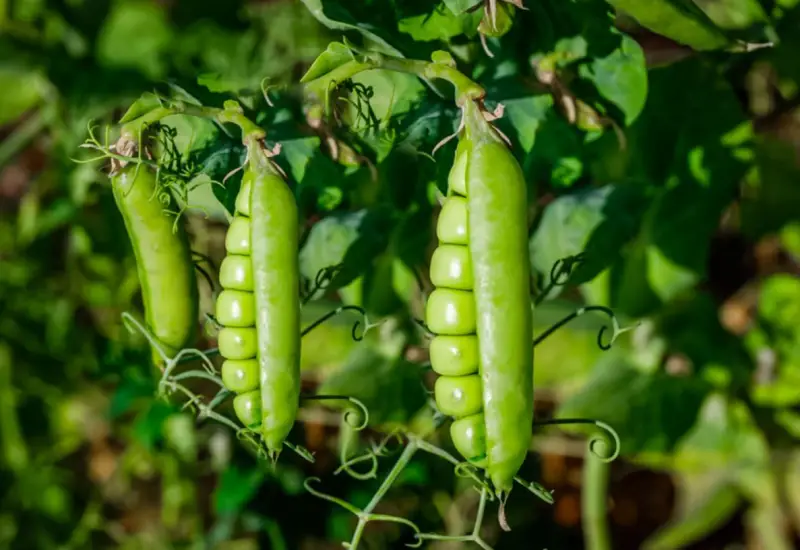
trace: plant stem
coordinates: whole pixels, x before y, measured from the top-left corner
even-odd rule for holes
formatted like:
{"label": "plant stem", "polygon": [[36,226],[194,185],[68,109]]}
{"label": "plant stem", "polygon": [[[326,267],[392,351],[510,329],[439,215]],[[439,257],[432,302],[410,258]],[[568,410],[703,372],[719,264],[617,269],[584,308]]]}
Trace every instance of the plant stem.
{"label": "plant stem", "polygon": [[454,86],[456,102],[459,106],[468,100],[480,99],[486,95],[483,88],[452,66],[445,63],[439,63],[390,57],[381,55],[371,55],[365,59],[349,61],[326,74],[305,84],[306,92],[321,99],[328,97],[328,92],[359,73],[370,70],[382,69],[411,74],[415,75],[422,79],[438,79],[447,81]]}
{"label": "plant stem", "polygon": [[413,456],[419,448],[418,443],[414,438],[408,443],[392,469],[384,480],[378,490],[363,511],[366,514],[372,513],[374,509],[380,502],[410,461]]}
{"label": "plant stem", "polygon": [[467,77],[455,68],[447,64],[395,58],[380,58],[380,68],[413,74],[421,78],[445,80],[454,86],[456,102],[460,105],[465,101],[479,99],[485,97],[485,92],[482,87]]}
{"label": "plant stem", "polygon": [[264,139],[266,132],[247,118],[237,104],[226,105],[224,109],[178,103],[168,107],[159,107],[140,117],[123,125],[121,129],[121,134],[130,138],[138,137],[145,128],[169,116],[181,114],[212,120],[221,123],[233,123],[241,128],[243,141],[250,139]]}
{"label": "plant stem", "polygon": [[606,507],[608,483],[610,465],[599,458],[588,448],[585,453],[583,476],[582,505],[582,518],[585,546],[586,550],[612,550],[606,515]]}
{"label": "plant stem", "polygon": [[418,443],[415,439],[411,439],[408,443],[400,456],[368,504],[359,515],[359,521],[350,542],[349,549],[355,550],[360,542],[367,524],[371,520],[370,515],[380,502],[396,480],[409,463],[411,459],[418,449]]}

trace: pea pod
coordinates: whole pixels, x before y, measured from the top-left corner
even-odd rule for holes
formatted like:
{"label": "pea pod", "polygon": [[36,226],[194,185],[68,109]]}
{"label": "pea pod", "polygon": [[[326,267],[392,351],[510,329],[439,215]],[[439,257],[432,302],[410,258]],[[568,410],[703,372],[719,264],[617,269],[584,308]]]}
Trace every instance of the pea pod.
{"label": "pea pod", "polygon": [[[112,191],[117,206],[122,215],[126,229],[133,247],[144,306],[146,325],[160,344],[168,357],[172,357],[183,348],[191,344],[196,332],[198,317],[197,281],[192,260],[188,237],[182,225],[174,225],[174,219],[165,213],[166,209],[175,210],[174,199],[168,190],[158,190],[155,173],[143,165],[129,163],[117,171],[112,177]],[[153,362],[163,367],[163,358],[153,349]],[[120,141],[119,150],[131,147],[130,142]]]}
{"label": "pea pod", "polygon": [[223,327],[218,337],[220,353],[225,359],[222,368],[223,381],[228,389],[238,394],[234,401],[234,409],[239,419],[248,427],[259,429],[269,451],[275,455],[279,452],[294,423],[299,405],[300,379],[300,314],[298,249],[298,215],[294,195],[285,180],[274,170],[258,143],[249,146],[249,160],[236,201],[236,213],[226,236],[226,256],[220,267],[220,283],[223,289],[217,300],[217,319]]}
{"label": "pea pod", "polygon": [[477,104],[468,101],[465,106],[466,129],[460,139],[449,178],[449,192],[436,226],[440,245],[434,253],[431,264],[431,279],[436,287],[426,304],[426,319],[429,327],[436,335],[431,344],[431,365],[440,376],[437,382],[435,396],[439,410],[455,418],[451,428],[451,436],[456,447],[467,460],[486,469],[497,493],[507,493],[526,455],[532,433],[533,402],[530,273],[527,242],[527,189],[521,169],[512,154],[484,119]]}

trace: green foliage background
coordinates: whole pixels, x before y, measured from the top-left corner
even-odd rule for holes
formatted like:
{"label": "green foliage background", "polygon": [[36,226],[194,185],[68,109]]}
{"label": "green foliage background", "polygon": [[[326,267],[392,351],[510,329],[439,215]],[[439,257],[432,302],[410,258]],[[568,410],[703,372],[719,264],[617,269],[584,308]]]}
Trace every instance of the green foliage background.
{"label": "green foliage background", "polygon": [[[278,161],[293,182],[308,229],[299,261],[305,277],[343,261],[331,288],[303,310],[309,323],[341,302],[362,305],[380,325],[361,344],[351,341],[351,319],[343,316],[311,333],[303,342],[304,384],[321,392],[354,395],[370,406],[372,427],[427,425],[423,344],[412,318],[421,316],[438,194],[444,192],[454,141],[430,156],[436,143],[456,130],[458,115],[446,86],[380,70],[361,74],[337,100],[341,126],[319,125],[318,108],[301,96],[297,83],[318,56],[320,74],[343,53],[328,43],[340,40],[393,55],[427,60],[435,49],[450,50],[462,70],[487,89],[487,107],[505,106],[498,127],[509,137],[527,178],[532,199],[530,261],[543,288],[556,260],[583,252],[586,257],[565,286],[552,289],[536,315],[536,335],[583,303],[614,307],[625,326],[641,323],[604,353],[594,343],[604,319],[584,316],[536,347],[537,411],[544,416],[583,416],[605,421],[619,430],[624,458],[611,469],[613,548],[715,548],[736,541],[776,550],[795,547],[800,525],[800,31],[800,7],[795,0],[671,0],[642,27],[628,2],[527,0],[508,34],[481,47],[476,29],[482,15],[468,1],[408,2],[329,0],[242,2],[116,0],[20,0],[0,4],[0,548],[120,548],[324,549],[349,538],[353,518],[306,493],[301,483],[309,474],[323,477],[326,489],[362,506],[377,484],[332,475],[348,431],[329,409],[308,409],[292,436],[318,454],[314,466],[288,456],[272,471],[221,427],[196,422],[188,412],[153,398],[156,383],[142,339],[125,331],[119,314],[141,308],[133,255],[104,172],[81,147],[91,123],[100,137],[144,93],[152,90],[217,106],[234,96],[282,148]],[[194,249],[220,261],[227,213],[240,183],[236,175],[219,184],[244,158],[235,136],[212,124],[177,116],[163,122],[177,130],[177,145],[194,170],[187,218]],[[385,507],[429,530],[467,531],[476,495],[440,461],[420,458],[407,469]],[[521,493],[510,500],[508,535],[487,519],[486,538],[503,548],[576,548],[583,544],[579,527],[566,510],[577,489],[558,478],[553,509]],[[569,464],[574,434],[538,430],[523,475],[546,483],[556,464]],[[623,490],[632,483],[638,495],[663,492],[663,512],[623,522],[622,503],[650,506]],[[396,525],[370,531],[371,548],[400,548],[408,535]],[[654,483],[627,480],[639,468],[669,474],[676,496]],[[204,285],[200,310],[213,314],[213,290]],[[214,329],[201,317],[203,344],[213,345]],[[445,429],[436,441],[449,446]]]}

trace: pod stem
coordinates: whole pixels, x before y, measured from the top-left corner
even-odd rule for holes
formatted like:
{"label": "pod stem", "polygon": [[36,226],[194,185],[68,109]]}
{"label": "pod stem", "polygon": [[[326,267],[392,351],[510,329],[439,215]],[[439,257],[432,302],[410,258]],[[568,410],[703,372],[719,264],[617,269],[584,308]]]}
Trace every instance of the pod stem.
{"label": "pod stem", "polygon": [[147,127],[169,116],[176,115],[187,115],[212,120],[221,124],[230,123],[240,127],[243,142],[253,139],[263,139],[266,135],[265,131],[246,117],[240,103],[228,99],[225,103],[223,108],[218,108],[189,104],[179,101],[157,107],[143,115],[122,125],[121,130],[121,136],[139,141]]}
{"label": "pod stem", "polygon": [[445,52],[435,52],[432,57],[432,61],[412,60],[371,52],[356,59],[351,60],[316,78],[304,83],[306,93],[324,100],[327,106],[330,92],[346,81],[360,73],[371,70],[381,69],[410,74],[414,75],[424,80],[443,80],[450,83],[454,88],[455,103],[460,106],[469,100],[479,99],[485,97],[485,90],[478,84],[456,69],[454,58]]}

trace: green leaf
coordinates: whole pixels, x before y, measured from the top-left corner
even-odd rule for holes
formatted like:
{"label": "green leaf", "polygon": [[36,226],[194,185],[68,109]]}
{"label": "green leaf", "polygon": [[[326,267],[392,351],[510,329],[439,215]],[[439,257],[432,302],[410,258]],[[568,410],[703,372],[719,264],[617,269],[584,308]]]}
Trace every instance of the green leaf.
{"label": "green leaf", "polygon": [[571,284],[581,284],[594,278],[603,270],[617,261],[624,246],[635,234],[639,226],[646,202],[641,189],[632,185],[606,186],[561,196],[547,206],[539,224],[528,244],[532,267],[539,272],[549,276],[551,268],[558,260],[585,252],[585,261],[574,270],[571,280]]}
{"label": "green leaf", "polygon": [[227,92],[238,93],[248,88],[251,83],[248,79],[243,79],[240,77],[213,72],[206,72],[198,75],[196,80],[197,84],[204,87],[210,91],[216,93],[225,93]]}
{"label": "green leaf", "polygon": [[624,115],[624,124],[629,125],[638,117],[645,105],[648,87],[647,72],[644,54],[638,43],[631,37],[623,34],[620,46],[605,57],[598,57],[581,66],[579,73],[581,77],[592,81],[600,95],[618,107]]}
{"label": "green leaf", "polygon": [[[526,140],[525,144],[530,143],[532,148],[522,164],[524,170],[529,179],[541,185],[547,184],[556,188],[566,188],[572,186],[584,175],[584,150],[579,132],[562,116],[550,107],[546,112],[542,109],[551,105],[552,99],[543,99],[539,98],[537,109],[530,114],[537,117],[539,113],[546,113],[544,118],[537,123],[535,131],[537,136],[546,136],[546,139],[540,139],[535,142]],[[530,126],[524,127],[525,121],[520,119],[516,124],[520,135],[532,139]]]}
{"label": "green leaf", "polygon": [[201,117],[177,114],[162,118],[160,123],[171,128],[176,132],[172,142],[180,155],[187,157],[198,151],[202,151],[213,145],[218,139],[227,140],[227,136],[223,133],[214,121]]}
{"label": "green leaf", "polygon": [[294,139],[281,140],[281,153],[278,158],[285,159],[289,169],[289,175],[292,180],[299,183],[304,181],[309,163],[320,145],[320,139],[316,137],[307,137]]}
{"label": "green leaf", "polygon": [[470,37],[475,35],[482,13],[481,9],[471,13],[454,14],[452,10],[448,10],[444,3],[436,4],[432,12],[404,18],[398,21],[398,28],[401,32],[409,34],[415,41],[426,41],[447,40],[463,34]]}
{"label": "green leaf", "polygon": [[[641,255],[643,271],[629,274],[635,277],[644,276],[648,287],[660,303],[666,303],[695,285],[705,273],[708,243],[717,226],[719,216],[726,205],[728,197],[716,196],[704,189],[690,184],[684,184],[659,193],[646,215],[647,219],[635,246]],[[633,315],[642,315],[649,311],[647,305],[639,302],[634,294],[623,290],[620,296],[619,307]],[[684,208],[690,203],[693,208]],[[635,284],[628,279],[628,284]]]}
{"label": "green leaf", "polygon": [[537,133],[543,131],[542,126],[553,106],[553,100],[550,94],[531,95],[527,94],[518,97],[508,98],[499,97],[498,101],[504,105],[504,116],[502,120],[507,121],[513,131],[512,135],[520,145],[522,149],[526,154],[532,151]]}
{"label": "green leaf", "polygon": [[303,3],[319,22],[331,29],[343,31],[349,31],[354,30],[359,32],[366,38],[373,41],[385,51],[385,53],[403,57],[402,53],[394,43],[396,39],[388,29],[377,27],[368,23],[362,18],[354,16],[350,11],[337,1],[323,0],[302,0]]}
{"label": "green leaf", "polygon": [[768,22],[768,17],[759,0],[695,0],[695,2],[709,17],[717,26],[723,29],[746,29],[754,25]]}
{"label": "green leaf", "polygon": [[728,46],[730,42],[723,32],[719,29],[703,10],[696,5],[693,0],[655,0],[647,3],[643,3],[636,0],[608,0],[609,4],[633,17],[644,27],[656,33],[697,50],[716,50]]}
{"label": "green leaf", "polygon": [[476,4],[476,0],[443,0],[443,4],[455,15],[461,15]]}
{"label": "green leaf", "polygon": [[152,79],[162,78],[167,72],[167,58],[168,50],[173,39],[173,32],[164,9],[160,5],[143,1],[115,3],[104,24],[98,37],[97,56],[102,64],[109,67],[135,69]]}
{"label": "green leaf", "polygon": [[133,102],[124,115],[118,120],[119,124],[124,124],[129,122],[144,115],[161,106],[161,102],[156,94],[149,92],[145,92]]}
{"label": "green leaf", "polygon": [[[413,75],[393,71],[379,70],[374,70],[357,74],[352,80],[361,90],[365,90],[369,97],[365,101],[362,94],[359,108],[355,106],[359,104],[359,93],[355,89],[348,94],[350,101],[344,115],[346,120],[360,133],[365,131],[369,125],[375,125],[382,122],[384,128],[390,119],[398,118],[407,113],[421,100],[425,93],[426,89],[419,79]],[[381,151],[384,138],[383,132],[379,132],[375,135],[371,134],[363,136],[373,147],[377,151]],[[381,162],[388,152],[384,150],[377,160]]]}
{"label": "green leaf", "polygon": [[216,131],[213,138],[197,144],[191,149],[190,157],[193,163],[200,168],[199,174],[207,176],[212,182],[213,193],[228,212],[232,215],[235,209],[235,199],[241,185],[242,171],[238,169],[243,166],[246,158],[246,151],[240,141],[231,138],[220,131]]}
{"label": "green leaf", "polygon": [[331,42],[328,46],[325,51],[318,56],[301,79],[300,82],[304,83],[322,76],[344,64],[354,59],[353,52],[346,46],[339,42]]}
{"label": "green leaf", "polygon": [[318,273],[323,269],[342,264],[350,247],[359,239],[359,230],[367,214],[366,209],[355,212],[343,214],[332,214],[314,224],[304,245],[299,254],[300,272],[304,278],[314,281]]}
{"label": "green leaf", "polygon": [[[175,67],[192,67],[192,74],[199,74],[198,83],[213,91],[248,97],[260,97],[262,84],[289,84],[294,67],[309,65],[326,46],[332,36],[300,2],[266,2],[237,13],[235,9],[224,9],[220,3],[216,9],[225,17],[190,15],[192,23],[181,30],[180,39],[174,42],[170,53]],[[183,11],[191,11],[188,5]]]}
{"label": "green leaf", "polygon": [[[650,92],[645,109],[629,131],[629,157],[628,177],[642,180],[658,187],[636,240],[626,252],[626,266],[618,270],[612,278],[614,306],[633,316],[648,315],[660,304],[668,302],[693,288],[705,275],[711,237],[717,230],[719,218],[738,193],[737,183],[742,180],[753,157],[752,148],[753,130],[729,84],[707,70],[699,60],[689,60],[650,72]],[[681,83],[693,78],[698,87],[688,90]],[[677,104],[683,105],[677,113],[672,107]]]}
{"label": "green leaf", "polygon": [[4,67],[0,67],[0,87],[3,91],[3,99],[0,103],[0,126],[4,125],[15,120],[27,111],[35,106],[42,100],[46,90],[46,81],[40,74],[36,72]]}

